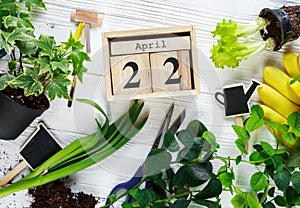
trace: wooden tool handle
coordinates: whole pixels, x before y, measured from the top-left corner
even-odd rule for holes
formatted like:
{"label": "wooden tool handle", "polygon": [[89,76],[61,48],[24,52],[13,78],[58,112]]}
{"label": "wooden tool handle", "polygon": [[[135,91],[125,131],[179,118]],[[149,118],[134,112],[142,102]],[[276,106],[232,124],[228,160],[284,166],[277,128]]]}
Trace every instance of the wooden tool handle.
{"label": "wooden tool handle", "polygon": [[21,162],[12,170],[0,180],[0,186],[4,186],[8,183],[17,175],[27,167],[27,163],[24,161]]}

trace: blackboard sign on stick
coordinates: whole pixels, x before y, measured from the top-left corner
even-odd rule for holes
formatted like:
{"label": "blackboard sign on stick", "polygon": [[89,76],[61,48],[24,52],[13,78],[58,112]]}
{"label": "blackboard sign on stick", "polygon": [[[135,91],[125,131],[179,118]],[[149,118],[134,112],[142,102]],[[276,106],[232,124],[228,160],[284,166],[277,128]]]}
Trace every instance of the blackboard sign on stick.
{"label": "blackboard sign on stick", "polygon": [[24,144],[21,148],[19,153],[24,160],[17,165],[13,170],[3,177],[0,181],[0,186],[4,186],[23,170],[25,167],[29,166],[32,170],[36,168],[57,152],[62,149],[62,148],[53,135],[48,130],[44,123],[39,123],[35,132],[31,136]]}

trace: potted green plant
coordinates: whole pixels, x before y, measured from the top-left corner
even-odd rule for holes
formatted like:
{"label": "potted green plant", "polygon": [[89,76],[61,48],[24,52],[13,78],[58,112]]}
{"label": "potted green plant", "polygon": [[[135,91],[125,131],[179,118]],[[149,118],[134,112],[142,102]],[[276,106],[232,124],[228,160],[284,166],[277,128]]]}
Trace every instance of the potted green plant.
{"label": "potted green plant", "polygon": [[[66,42],[57,43],[54,37],[45,34],[35,37],[35,29],[31,21],[30,12],[33,6],[46,9],[45,5],[43,0],[30,0],[22,1],[11,0],[2,2],[0,6],[0,29],[0,50],[4,50],[10,58],[7,69],[2,70],[0,77],[0,139],[15,139],[36,117],[41,115],[50,105],[48,99],[51,101],[57,98],[71,99],[68,92],[68,86],[72,84],[69,79],[76,75],[82,82],[83,73],[87,71],[83,64],[84,62],[89,60],[89,56],[82,50],[84,46],[79,41],[75,40],[71,33]],[[23,2],[27,8],[28,11],[20,9]]]}

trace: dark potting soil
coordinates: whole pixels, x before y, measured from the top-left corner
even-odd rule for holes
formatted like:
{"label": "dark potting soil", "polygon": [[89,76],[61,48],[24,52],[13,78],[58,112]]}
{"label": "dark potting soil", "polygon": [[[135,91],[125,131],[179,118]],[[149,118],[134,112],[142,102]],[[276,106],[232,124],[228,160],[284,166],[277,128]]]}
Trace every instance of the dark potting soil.
{"label": "dark potting soil", "polygon": [[6,87],[2,92],[12,99],[14,100],[21,105],[24,106],[34,109],[36,109],[45,110],[49,108],[49,102],[46,96],[43,94],[39,96],[29,95],[31,96],[26,97],[25,98],[23,89],[13,89],[9,87]]}
{"label": "dark potting soil", "polygon": [[29,190],[29,194],[33,196],[33,201],[30,207],[33,208],[94,208],[97,203],[97,201],[95,197],[91,195],[86,194],[82,192],[76,193],[72,193],[70,188],[66,186],[60,181],[56,181]]}

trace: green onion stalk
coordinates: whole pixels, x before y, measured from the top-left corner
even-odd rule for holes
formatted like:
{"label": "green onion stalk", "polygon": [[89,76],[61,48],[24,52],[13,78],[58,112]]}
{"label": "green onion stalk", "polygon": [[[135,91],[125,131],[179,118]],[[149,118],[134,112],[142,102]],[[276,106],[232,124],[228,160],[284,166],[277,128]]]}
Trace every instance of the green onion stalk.
{"label": "green onion stalk", "polygon": [[143,107],[143,103],[136,101],[132,104],[127,113],[121,116],[118,120],[111,124],[109,124],[108,117],[99,105],[92,101],[84,99],[77,99],[80,101],[91,105],[100,111],[105,118],[105,123],[101,126],[98,120],[96,119],[98,125],[97,132],[90,135],[85,136],[74,141],[51,157],[33,171],[23,178],[16,182],[0,189],[0,198],[2,198],[16,192],[45,184],[62,178],[75,173],[91,166],[108,157],[122,147],[141,130],[147,121],[148,115],[144,116],[140,120],[139,117]]}

